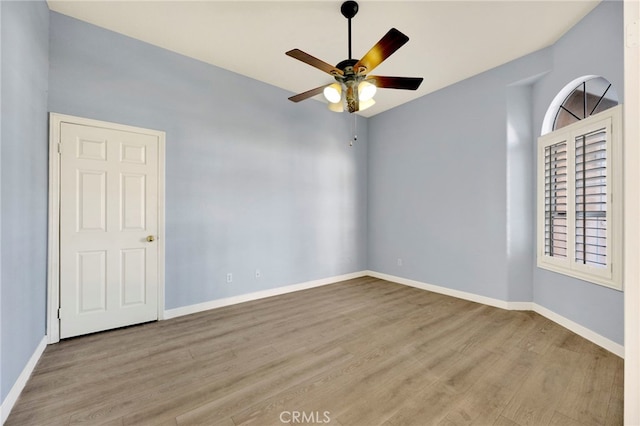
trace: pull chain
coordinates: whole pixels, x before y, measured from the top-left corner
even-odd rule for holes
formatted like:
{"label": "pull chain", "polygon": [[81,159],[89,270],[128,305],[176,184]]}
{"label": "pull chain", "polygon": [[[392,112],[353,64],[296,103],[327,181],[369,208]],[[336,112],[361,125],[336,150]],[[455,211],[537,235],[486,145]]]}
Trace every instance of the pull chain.
{"label": "pull chain", "polygon": [[353,116],[352,134],[353,134],[352,140],[350,142],[350,146],[353,146],[353,144],[356,140],[357,142],[357,116],[356,114],[352,114]]}

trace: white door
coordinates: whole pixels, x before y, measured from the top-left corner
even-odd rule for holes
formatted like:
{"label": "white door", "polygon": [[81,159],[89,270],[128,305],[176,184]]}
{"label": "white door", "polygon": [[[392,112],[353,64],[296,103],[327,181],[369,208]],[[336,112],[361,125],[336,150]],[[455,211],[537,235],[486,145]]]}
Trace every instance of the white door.
{"label": "white door", "polygon": [[158,216],[159,176],[158,159],[159,141],[157,136],[96,126],[61,123],[60,138],[60,337],[64,338],[154,320],[158,318]]}

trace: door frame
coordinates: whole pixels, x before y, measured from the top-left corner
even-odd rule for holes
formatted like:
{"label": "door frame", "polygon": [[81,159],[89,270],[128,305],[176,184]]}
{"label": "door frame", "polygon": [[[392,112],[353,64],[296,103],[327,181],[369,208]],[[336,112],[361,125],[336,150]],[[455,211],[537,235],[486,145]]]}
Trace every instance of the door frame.
{"label": "door frame", "polygon": [[624,188],[625,219],[624,274],[624,318],[625,324],[624,347],[625,351],[624,366],[624,425],[640,425],[640,310],[638,302],[640,298],[640,150],[640,126],[637,119],[640,114],[640,83],[637,78],[640,68],[640,3],[636,0],[624,0],[624,38],[619,42],[624,43],[624,144],[625,159],[624,170],[625,175]]}
{"label": "door frame", "polygon": [[158,315],[158,320],[164,319],[165,279],[165,245],[164,241],[165,221],[165,132],[86,118],[49,112],[49,185],[48,240],[47,303],[47,340],[49,344],[56,343],[60,340],[60,322],[58,315],[60,296],[60,159],[59,150],[61,127],[63,123],[83,125],[144,134],[157,137],[158,143],[158,224],[157,244],[158,250],[158,299],[157,303]]}

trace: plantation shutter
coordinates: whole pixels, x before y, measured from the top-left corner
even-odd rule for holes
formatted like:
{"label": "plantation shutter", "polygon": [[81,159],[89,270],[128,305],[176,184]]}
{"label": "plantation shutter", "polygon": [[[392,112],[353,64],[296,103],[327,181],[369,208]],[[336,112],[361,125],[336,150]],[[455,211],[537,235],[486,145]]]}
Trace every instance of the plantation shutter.
{"label": "plantation shutter", "polygon": [[545,224],[545,254],[554,257],[567,258],[567,199],[568,195],[567,142],[561,142],[545,147]]}
{"label": "plantation shutter", "polygon": [[594,283],[618,289],[622,289],[622,208],[620,196],[622,185],[621,106],[617,106],[606,111],[579,121],[554,132],[541,136],[538,141],[537,167],[537,266],[549,270]]}
{"label": "plantation shutter", "polygon": [[575,138],[575,261],[581,264],[599,267],[607,267],[607,202],[608,198],[607,175],[607,135],[605,129],[601,129]]}

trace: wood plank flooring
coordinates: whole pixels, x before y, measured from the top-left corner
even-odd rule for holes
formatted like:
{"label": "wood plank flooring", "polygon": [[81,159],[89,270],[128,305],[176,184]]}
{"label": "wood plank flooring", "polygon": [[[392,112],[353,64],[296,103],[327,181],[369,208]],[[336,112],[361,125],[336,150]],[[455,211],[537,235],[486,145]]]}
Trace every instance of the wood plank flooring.
{"label": "wood plank flooring", "polygon": [[507,311],[367,277],[173,319],[66,340],[47,348],[5,425],[247,425],[326,424],[347,426],[438,425],[622,425],[623,360],[533,312]]}

